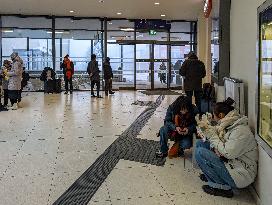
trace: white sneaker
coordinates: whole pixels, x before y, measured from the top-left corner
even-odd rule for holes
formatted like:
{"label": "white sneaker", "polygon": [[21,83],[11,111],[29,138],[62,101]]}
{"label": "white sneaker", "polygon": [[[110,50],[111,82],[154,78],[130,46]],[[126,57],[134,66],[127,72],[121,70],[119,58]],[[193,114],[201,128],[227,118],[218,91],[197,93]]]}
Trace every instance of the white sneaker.
{"label": "white sneaker", "polygon": [[12,107],[9,108],[12,110],[17,110],[18,108],[18,107],[17,103],[14,103]]}
{"label": "white sneaker", "polygon": [[22,108],[23,107],[20,101],[18,104],[17,102],[17,107],[20,108]]}

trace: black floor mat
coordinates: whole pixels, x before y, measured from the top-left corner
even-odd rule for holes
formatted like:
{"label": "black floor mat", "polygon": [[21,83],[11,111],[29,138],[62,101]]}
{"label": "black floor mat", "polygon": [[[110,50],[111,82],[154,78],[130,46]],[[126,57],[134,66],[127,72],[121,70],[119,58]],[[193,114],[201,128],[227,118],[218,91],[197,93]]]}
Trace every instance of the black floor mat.
{"label": "black floor mat", "polygon": [[146,95],[180,95],[182,94],[175,91],[169,90],[146,90],[144,91],[139,91],[142,93]]}

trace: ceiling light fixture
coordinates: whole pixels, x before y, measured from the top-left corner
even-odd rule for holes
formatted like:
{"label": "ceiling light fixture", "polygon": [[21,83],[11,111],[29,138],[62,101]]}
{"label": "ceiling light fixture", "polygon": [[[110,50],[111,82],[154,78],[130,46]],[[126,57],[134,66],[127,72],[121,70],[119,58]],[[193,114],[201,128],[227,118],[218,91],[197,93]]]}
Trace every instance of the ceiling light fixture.
{"label": "ceiling light fixture", "polygon": [[2,30],[3,33],[12,33],[14,31],[12,30]]}
{"label": "ceiling light fixture", "polygon": [[165,17],[166,15],[165,14],[161,14],[161,17]]}
{"label": "ceiling light fixture", "polygon": [[122,15],[122,13],[120,12],[118,12],[117,15]]}
{"label": "ceiling light fixture", "polygon": [[130,31],[134,31],[134,28],[124,27],[120,27],[120,30],[123,31],[129,32]]}
{"label": "ceiling light fixture", "polygon": [[112,25],[112,22],[109,22],[110,25]]}
{"label": "ceiling light fixture", "polygon": [[72,10],[68,11],[71,13],[74,13],[74,11]]}
{"label": "ceiling light fixture", "polygon": [[99,3],[104,3],[104,0],[99,0]]}
{"label": "ceiling light fixture", "polygon": [[160,3],[158,2],[153,3],[156,5],[160,5]]}

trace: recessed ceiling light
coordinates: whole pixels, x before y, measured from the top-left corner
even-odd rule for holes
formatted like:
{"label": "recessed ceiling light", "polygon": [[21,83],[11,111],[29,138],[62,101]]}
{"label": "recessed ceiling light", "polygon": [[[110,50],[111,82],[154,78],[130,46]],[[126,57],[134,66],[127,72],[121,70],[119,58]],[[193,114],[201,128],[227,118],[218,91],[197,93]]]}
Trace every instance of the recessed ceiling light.
{"label": "recessed ceiling light", "polygon": [[100,3],[104,3],[104,0],[99,0]]}
{"label": "recessed ceiling light", "polygon": [[161,17],[165,17],[166,15],[165,14],[161,14]]}
{"label": "recessed ceiling light", "polygon": [[160,3],[158,2],[153,3],[156,5],[160,5]]}
{"label": "recessed ceiling light", "polygon": [[122,15],[122,13],[120,12],[118,12],[117,15]]}
{"label": "recessed ceiling light", "polygon": [[112,25],[112,22],[109,22],[110,25]]}
{"label": "recessed ceiling light", "polygon": [[72,10],[68,11],[71,13],[74,13],[74,11]]}

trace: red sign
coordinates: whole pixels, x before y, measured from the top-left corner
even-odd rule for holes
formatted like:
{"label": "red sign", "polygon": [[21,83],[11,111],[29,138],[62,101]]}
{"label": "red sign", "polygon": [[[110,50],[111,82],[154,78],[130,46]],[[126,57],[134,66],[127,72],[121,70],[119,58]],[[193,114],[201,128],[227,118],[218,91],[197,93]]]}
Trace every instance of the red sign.
{"label": "red sign", "polygon": [[207,18],[209,18],[212,8],[212,0],[205,0],[204,5],[204,16]]}

